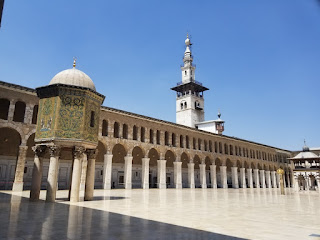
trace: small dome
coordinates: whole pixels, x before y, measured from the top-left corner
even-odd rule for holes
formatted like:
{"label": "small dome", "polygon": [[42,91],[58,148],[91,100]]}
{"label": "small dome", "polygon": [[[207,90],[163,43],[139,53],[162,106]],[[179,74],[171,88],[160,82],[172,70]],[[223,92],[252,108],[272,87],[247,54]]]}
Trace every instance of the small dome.
{"label": "small dome", "polygon": [[187,46],[191,45],[190,39],[187,37],[186,41],[185,39],[185,43]]}
{"label": "small dome", "polygon": [[302,150],[304,151],[302,152],[309,152],[310,151],[308,145],[307,147],[306,142],[304,139],[304,145]]}
{"label": "small dome", "polygon": [[88,88],[92,90],[96,91],[95,86],[92,80],[88,75],[81,71],[75,68],[71,68],[73,69],[68,69],[60,72],[53,77],[49,84],[49,85],[58,84],[62,84],[76,86]]}

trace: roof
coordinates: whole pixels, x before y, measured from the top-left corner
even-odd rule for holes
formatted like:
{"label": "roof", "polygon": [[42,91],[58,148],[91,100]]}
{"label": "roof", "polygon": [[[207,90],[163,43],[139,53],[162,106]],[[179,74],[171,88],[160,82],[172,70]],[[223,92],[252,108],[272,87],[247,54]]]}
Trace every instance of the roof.
{"label": "roof", "polygon": [[320,159],[320,157],[315,154],[315,153],[308,151],[305,151],[301,152],[294,157],[289,159],[292,160],[300,160],[302,159],[307,160]]}
{"label": "roof", "polygon": [[202,85],[195,82],[181,83],[181,82],[175,87],[174,87],[170,89],[179,92],[183,92],[191,90],[191,91],[196,92],[202,92],[208,90],[210,90]]}

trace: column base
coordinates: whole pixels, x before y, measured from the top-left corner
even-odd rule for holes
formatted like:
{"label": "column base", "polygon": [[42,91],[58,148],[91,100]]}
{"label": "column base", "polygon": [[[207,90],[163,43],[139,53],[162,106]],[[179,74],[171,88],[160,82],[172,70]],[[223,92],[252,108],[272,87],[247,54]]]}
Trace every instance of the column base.
{"label": "column base", "polygon": [[166,189],[166,184],[158,184],[158,188],[161,189]]}
{"label": "column base", "polygon": [[189,188],[194,189],[195,188],[195,184],[191,184],[190,183]]}
{"label": "column base", "polygon": [[149,183],[144,183],[142,186],[143,189],[149,189]]}
{"label": "column base", "polygon": [[22,192],[23,190],[23,182],[14,182],[13,184],[12,191],[15,192]]}
{"label": "column base", "polygon": [[203,184],[202,186],[201,184],[201,188],[206,189],[207,188],[207,184]]}
{"label": "column base", "polygon": [[178,189],[182,189],[182,184],[175,184],[175,188]]}
{"label": "column base", "polygon": [[129,189],[128,190],[132,189],[132,184],[130,183],[131,184],[126,184],[125,187],[125,189]]}

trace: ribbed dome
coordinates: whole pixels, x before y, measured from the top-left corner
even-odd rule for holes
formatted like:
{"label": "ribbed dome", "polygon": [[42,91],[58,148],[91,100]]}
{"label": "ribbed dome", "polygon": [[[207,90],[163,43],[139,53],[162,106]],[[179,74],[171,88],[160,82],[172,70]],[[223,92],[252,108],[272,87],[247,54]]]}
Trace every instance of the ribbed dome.
{"label": "ribbed dome", "polygon": [[76,86],[88,88],[92,90],[96,91],[95,86],[92,80],[88,75],[81,71],[75,68],[71,68],[73,69],[68,69],[60,72],[53,77],[49,84],[49,85],[58,84],[63,84]]}

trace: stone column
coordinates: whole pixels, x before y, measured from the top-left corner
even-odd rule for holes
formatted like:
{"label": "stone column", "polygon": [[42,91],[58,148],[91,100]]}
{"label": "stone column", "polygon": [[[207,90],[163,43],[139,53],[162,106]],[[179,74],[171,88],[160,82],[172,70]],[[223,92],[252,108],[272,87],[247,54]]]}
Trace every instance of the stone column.
{"label": "stone column", "polygon": [[260,188],[259,175],[259,169],[255,169],[253,170],[254,172],[254,180],[255,186],[256,188]]}
{"label": "stone column", "polygon": [[85,189],[86,178],[87,172],[87,167],[88,163],[87,156],[88,155],[84,154],[81,165],[81,169],[80,186],[80,191],[84,191]]}
{"label": "stone column", "polygon": [[60,147],[59,147],[55,145],[48,147],[50,156],[50,160],[48,173],[47,184],[47,190],[46,201],[49,202],[55,202],[57,189],[58,185],[59,162],[60,152]]}
{"label": "stone column", "polygon": [[320,194],[320,177],[317,177],[316,179],[317,183],[318,189],[317,189]]}
{"label": "stone column", "polygon": [[288,188],[292,187],[290,186],[291,184],[289,172],[287,172],[287,175],[286,180]]}
{"label": "stone column", "polygon": [[211,179],[212,188],[215,189],[217,188],[217,184],[216,169],[216,165],[210,165]]}
{"label": "stone column", "polygon": [[271,183],[273,188],[277,188],[276,177],[276,172],[275,171],[271,171]]}
{"label": "stone column", "polygon": [[17,161],[15,173],[14,183],[13,184],[12,191],[19,192],[23,191],[23,181],[24,173],[25,163],[27,152],[28,146],[24,146],[20,145],[19,148],[18,158]]}
{"label": "stone column", "polygon": [[240,184],[241,188],[247,188],[246,183],[246,181],[245,168],[240,168]]}
{"label": "stone column", "polygon": [[85,150],[84,148],[80,146],[76,146],[75,148],[74,146],[73,153],[74,157],[73,162],[72,176],[70,194],[70,202],[79,202],[80,198],[80,187],[81,167],[82,160],[84,156],[84,154],[83,154]]}
{"label": "stone column", "polygon": [[113,155],[108,153],[104,155],[103,175],[103,189],[111,189],[112,175],[112,161]]}
{"label": "stone column", "polygon": [[10,100],[9,110],[8,113],[8,121],[12,121],[13,119],[15,108],[15,100],[11,99],[13,100]]}
{"label": "stone column", "polygon": [[95,164],[97,153],[97,149],[91,149],[86,151],[87,155],[87,168],[85,186],[85,190],[84,199],[85,201],[89,201],[93,199],[94,190],[95,174]]}
{"label": "stone column", "polygon": [[130,155],[128,155],[124,157],[125,162],[124,171],[124,181],[125,189],[132,189],[132,163],[133,157]]}
{"label": "stone column", "polygon": [[24,121],[24,123],[31,124],[32,118],[32,105],[30,104],[26,104],[24,119],[23,123]]}
{"label": "stone column", "polygon": [[174,162],[173,161],[174,167],[174,185],[176,189],[182,189],[182,162],[178,161]]}
{"label": "stone column", "polygon": [[265,171],[266,177],[266,186],[267,188],[271,188],[271,180],[270,171]]}
{"label": "stone column", "polygon": [[195,188],[194,170],[194,163],[189,163],[187,164],[188,166],[188,182],[189,188]]}
{"label": "stone column", "polygon": [[276,179],[276,185],[278,189],[280,186],[280,175],[277,173],[275,173]]}
{"label": "stone column", "polygon": [[202,163],[203,164],[199,164],[200,172],[200,183],[202,188],[207,188],[206,177],[206,164]]}
{"label": "stone column", "polygon": [[253,185],[252,170],[250,167],[248,170],[247,168],[247,174],[248,182],[248,186],[249,188],[253,188],[254,186]]}
{"label": "stone column", "polygon": [[232,177],[232,187],[237,189],[238,187],[239,189],[238,175],[238,171],[237,173],[238,168],[236,167],[231,167]]}
{"label": "stone column", "polygon": [[299,192],[300,188],[299,185],[298,176],[295,176],[294,179],[294,190],[297,192]]}
{"label": "stone column", "polygon": [[43,146],[40,145],[32,147],[32,149],[34,152],[35,153],[33,170],[32,177],[31,189],[30,194],[30,201],[40,200],[39,199],[40,192],[41,186],[42,175],[43,167],[43,156],[45,152],[46,148],[46,146]]}
{"label": "stone column", "polygon": [[228,188],[227,179],[227,166],[220,166],[220,170],[221,180],[222,188]]}
{"label": "stone column", "polygon": [[149,166],[150,158],[142,158],[142,188],[145,189],[149,189]]}
{"label": "stone column", "polygon": [[157,174],[158,188],[161,189],[165,189],[166,187],[166,160],[160,159],[161,160],[157,160]]}
{"label": "stone column", "polygon": [[260,172],[260,178],[261,184],[261,188],[265,188],[266,187],[265,180],[265,171],[263,170],[258,171]]}

